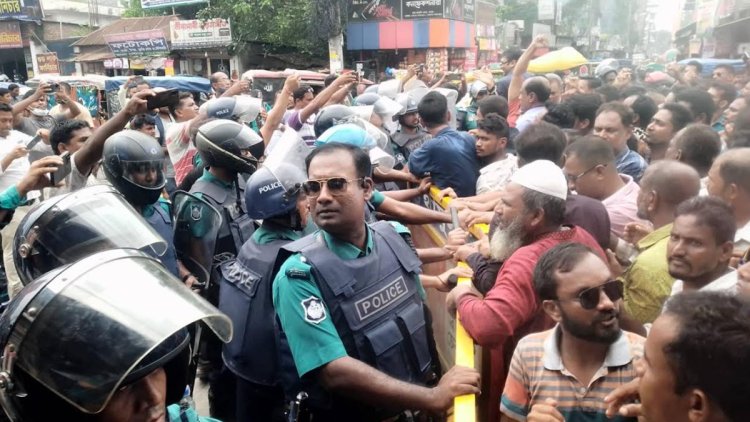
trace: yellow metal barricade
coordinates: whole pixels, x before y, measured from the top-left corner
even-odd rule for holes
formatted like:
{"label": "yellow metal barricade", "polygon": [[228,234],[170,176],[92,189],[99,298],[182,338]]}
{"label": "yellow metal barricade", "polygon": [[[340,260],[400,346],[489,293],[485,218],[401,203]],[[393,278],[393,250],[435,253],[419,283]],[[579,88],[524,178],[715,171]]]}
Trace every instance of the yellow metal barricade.
{"label": "yellow metal barricade", "polygon": [[[458,315],[454,319],[446,313],[444,303],[445,295],[438,292],[428,292],[428,302],[433,313],[435,336],[442,362],[445,367],[449,367],[454,364],[474,368],[481,364],[473,341],[461,324]],[[452,226],[445,224],[432,224],[434,225],[413,226],[412,233],[418,247],[442,247],[445,243],[447,234]],[[477,400],[475,395],[463,395],[455,398],[452,418],[453,422],[477,422]],[[438,198],[439,189],[432,187],[426,205],[430,208],[441,211],[447,210],[450,206],[451,198]],[[470,227],[469,231],[477,240],[487,234],[489,227],[485,224],[480,224]],[[451,266],[443,263],[425,265],[425,271],[432,274],[440,273]],[[458,283],[471,283],[470,278],[459,278]],[[466,266],[464,262],[459,262],[458,266]]]}

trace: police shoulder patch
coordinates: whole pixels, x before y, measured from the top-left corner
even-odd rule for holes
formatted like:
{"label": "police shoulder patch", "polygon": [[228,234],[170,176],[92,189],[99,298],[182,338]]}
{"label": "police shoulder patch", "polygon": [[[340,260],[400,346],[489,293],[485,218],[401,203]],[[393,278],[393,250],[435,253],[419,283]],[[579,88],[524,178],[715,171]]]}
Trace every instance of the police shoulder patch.
{"label": "police shoulder patch", "polygon": [[321,299],[311,296],[310,297],[301,301],[302,306],[304,311],[304,318],[306,322],[313,324],[318,324],[323,321],[327,317],[325,308]]}
{"label": "police shoulder patch", "polygon": [[192,219],[196,221],[200,220],[202,216],[202,209],[200,205],[198,204],[193,204],[191,205],[190,214]]}

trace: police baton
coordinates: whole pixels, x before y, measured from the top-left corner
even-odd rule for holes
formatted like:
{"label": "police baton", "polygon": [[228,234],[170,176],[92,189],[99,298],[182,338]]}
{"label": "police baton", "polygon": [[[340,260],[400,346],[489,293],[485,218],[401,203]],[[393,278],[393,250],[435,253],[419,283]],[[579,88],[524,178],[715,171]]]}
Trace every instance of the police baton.
{"label": "police baton", "polygon": [[296,399],[291,401],[287,417],[287,422],[298,422],[299,415],[302,401],[306,400],[308,396],[307,392],[302,391],[297,394]]}

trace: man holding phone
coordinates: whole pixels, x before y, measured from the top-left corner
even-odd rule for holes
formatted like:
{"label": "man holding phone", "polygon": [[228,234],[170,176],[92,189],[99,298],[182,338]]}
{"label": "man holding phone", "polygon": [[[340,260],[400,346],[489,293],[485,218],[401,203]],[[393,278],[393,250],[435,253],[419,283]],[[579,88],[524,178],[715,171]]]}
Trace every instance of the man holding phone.
{"label": "man holding phone", "polygon": [[73,89],[71,85],[65,82],[60,82],[58,90],[54,94],[56,105],[50,109],[49,114],[53,116],[60,115],[64,115],[68,114],[73,115],[75,119],[85,121],[92,127],[94,127],[94,121],[88,109],[82,104],[72,99],[72,95]]}
{"label": "man holding phone", "polygon": [[[53,85],[47,82],[41,82],[35,92],[30,91],[24,96],[25,98],[14,105],[12,111],[14,118],[13,127],[18,130],[30,136],[35,136],[40,128],[50,130],[58,123],[68,119],[74,119],[82,112],[83,107],[71,101],[70,107],[62,113],[56,114],[51,114],[47,107],[48,100],[46,96],[54,94],[58,90]],[[23,112],[29,111],[29,117],[24,117]],[[61,98],[70,98],[63,93]]]}
{"label": "man holding phone", "polygon": [[[0,192],[4,192],[20,182],[29,171],[30,165],[27,156],[29,152],[27,148],[32,138],[21,132],[13,130],[14,114],[10,106],[6,104],[0,104]],[[25,195],[27,200],[23,206],[17,206],[16,215],[0,233],[2,237],[4,265],[9,286],[20,286],[20,281],[16,273],[12,258],[12,240],[18,224],[28,210],[30,205],[40,196],[40,192],[37,190],[29,192]]]}

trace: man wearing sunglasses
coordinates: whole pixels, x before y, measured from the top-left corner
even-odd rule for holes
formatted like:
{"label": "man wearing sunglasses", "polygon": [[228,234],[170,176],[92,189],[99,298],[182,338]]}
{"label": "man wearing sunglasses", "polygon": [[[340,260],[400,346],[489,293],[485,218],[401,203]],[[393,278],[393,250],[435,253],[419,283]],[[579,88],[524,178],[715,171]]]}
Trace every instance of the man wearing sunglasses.
{"label": "man wearing sunglasses", "polygon": [[[557,323],[554,329],[530,335],[521,340],[514,352],[501,403],[501,411],[512,420],[534,422],[559,422],[579,420],[605,420],[606,405],[602,399],[611,389],[632,381],[636,376],[634,360],[642,356],[644,337],[621,330],[618,319],[622,303],[623,287],[621,280],[612,280],[609,268],[596,252],[584,245],[573,243],[563,243],[552,248],[541,257],[534,271],[535,288],[546,314]],[[616,417],[613,422],[637,421],[633,418]]]}
{"label": "man wearing sunglasses", "polygon": [[640,189],[631,176],[624,174],[618,174],[618,170],[615,164],[615,152],[611,145],[605,140],[597,136],[589,135],[578,140],[569,145],[565,152],[565,158],[564,170],[570,190],[582,195],[601,201],[609,214],[612,233],[619,238],[623,238],[625,226],[634,221],[650,227],[648,222],[639,218],[637,214],[637,199]]}
{"label": "man wearing sunglasses", "polygon": [[366,225],[364,215],[365,203],[372,195],[371,165],[368,156],[361,148],[341,143],[328,143],[315,149],[306,159],[308,179],[302,186],[313,218],[320,230],[284,247],[277,262],[283,262],[273,283],[273,301],[283,334],[280,347],[282,384],[288,399],[292,399],[302,390],[310,396],[303,404],[304,412],[315,420],[336,421],[380,421],[396,417],[404,410],[442,412],[451,407],[453,396],[478,393],[479,374],[473,369],[455,366],[436,383],[437,378],[431,326],[418,276],[420,262],[411,246],[405,241],[406,229],[387,222]]}

